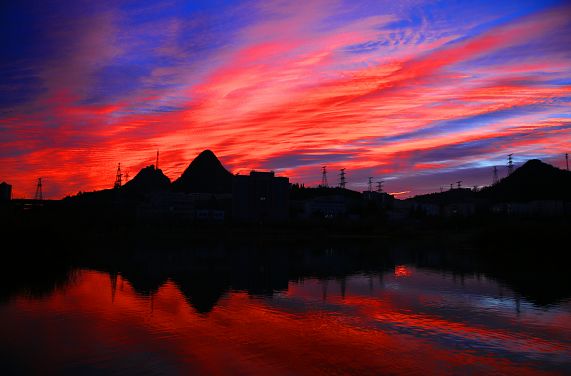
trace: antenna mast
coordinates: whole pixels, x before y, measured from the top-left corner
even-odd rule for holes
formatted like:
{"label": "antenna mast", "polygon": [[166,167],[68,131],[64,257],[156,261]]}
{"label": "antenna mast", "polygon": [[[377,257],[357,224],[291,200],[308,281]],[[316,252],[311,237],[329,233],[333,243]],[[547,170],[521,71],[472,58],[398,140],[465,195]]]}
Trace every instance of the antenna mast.
{"label": "antenna mast", "polygon": [[159,150],[157,150],[156,155],[156,159],[155,170],[158,170],[159,168]]}
{"label": "antenna mast", "polygon": [[345,189],[346,185],[345,168],[341,168],[343,169],[340,169],[340,173],[339,175],[340,177],[339,186],[341,189]]}
{"label": "antenna mast", "polygon": [[323,166],[322,169],[322,179],[321,186],[325,188],[327,188],[328,187],[327,174],[326,166]]}
{"label": "antenna mast", "polygon": [[116,174],[116,177],[114,185],[114,189],[117,189],[121,187],[122,183],[122,176],[120,164],[119,162]]}
{"label": "antenna mast", "polygon": [[498,184],[499,181],[498,172],[497,166],[494,166],[493,173],[493,181],[492,185],[494,185]]}
{"label": "antenna mast", "polygon": [[42,177],[38,178],[36,190],[35,196],[35,200],[43,200],[42,181]]}
{"label": "antenna mast", "polygon": [[368,191],[371,192],[372,192],[372,183],[373,185],[372,181],[373,177],[368,177]]}
{"label": "antenna mast", "polygon": [[566,164],[566,168],[568,172],[569,170],[569,162],[568,153],[565,154]]}

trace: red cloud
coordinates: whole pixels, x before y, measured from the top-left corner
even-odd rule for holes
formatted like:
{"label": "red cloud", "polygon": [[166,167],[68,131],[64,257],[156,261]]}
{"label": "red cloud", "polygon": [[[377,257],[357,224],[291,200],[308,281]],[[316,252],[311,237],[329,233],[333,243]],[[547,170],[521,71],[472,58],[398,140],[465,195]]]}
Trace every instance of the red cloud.
{"label": "red cloud", "polygon": [[[331,163],[320,161],[313,166],[285,166],[281,172],[309,182],[315,181],[319,165],[327,164],[334,168],[368,169],[398,175],[410,168],[410,163],[395,158],[475,140],[483,141],[527,132],[532,134],[522,139],[514,138],[503,147],[515,153],[527,151],[545,155],[569,149],[568,130],[544,130],[551,120],[569,112],[569,103],[557,100],[571,95],[571,86],[549,82],[542,73],[548,72],[558,79],[567,77],[571,64],[567,56],[535,56],[532,51],[525,52],[525,61],[505,64],[470,65],[472,60],[540,39],[569,24],[566,12],[558,9],[536,14],[467,38],[455,40],[450,32],[418,44],[398,40],[389,48],[357,53],[347,52],[350,48],[390,36],[394,31],[387,28],[394,16],[376,16],[352,21],[343,25],[326,23],[339,9],[329,3],[311,2],[298,9],[282,3],[267,3],[260,8],[273,17],[245,28],[237,34],[228,48],[212,54],[195,77],[185,71],[187,65],[155,69],[147,80],[154,85],[172,74],[182,81],[176,90],[146,88],[107,104],[85,104],[85,92],[89,91],[91,77],[98,66],[129,50],[128,46],[103,43],[116,32],[113,14],[97,17],[84,37],[93,46],[100,46],[103,52],[100,58],[78,41],[69,45],[74,52],[59,65],[49,64],[41,74],[48,89],[35,103],[15,108],[1,120],[6,137],[2,142],[2,176],[14,185],[15,196],[30,196],[36,176],[44,176],[50,197],[58,197],[81,190],[101,189],[112,185],[115,167],[119,161],[133,172],[152,162],[155,149],[160,149],[163,155],[161,166],[172,180],[176,178],[195,155],[205,148],[213,149],[231,170],[274,167],[264,163],[302,150],[306,153],[323,150],[351,151],[351,159]],[[459,120],[519,107],[512,117],[465,129],[452,127],[428,136],[419,136],[414,133],[446,120]],[[417,164],[416,172],[431,172],[444,164],[449,168],[496,156],[500,151],[491,150],[486,154],[459,156],[453,161],[423,161]],[[522,109],[536,104],[542,108],[531,115]],[[176,53],[179,60],[181,51],[161,50],[160,54]],[[160,110],[162,105],[171,105],[174,109]],[[174,34],[180,27],[172,27],[169,32]],[[399,141],[389,141],[396,136],[403,136]]]}

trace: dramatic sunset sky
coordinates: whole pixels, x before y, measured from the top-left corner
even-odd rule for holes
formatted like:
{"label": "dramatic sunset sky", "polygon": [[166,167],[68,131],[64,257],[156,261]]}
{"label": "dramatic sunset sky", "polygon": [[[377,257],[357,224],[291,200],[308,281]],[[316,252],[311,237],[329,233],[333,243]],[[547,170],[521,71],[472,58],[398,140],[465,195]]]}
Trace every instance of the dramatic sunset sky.
{"label": "dramatic sunset sky", "polygon": [[398,197],[438,190],[460,179],[467,186],[490,184],[494,165],[500,166],[500,175],[505,174],[506,154],[513,153],[517,165],[530,158],[540,158],[562,168],[565,152],[571,152],[571,3],[564,1],[419,1],[304,0],[300,1],[14,1],[2,1],[0,12],[0,179],[12,183],[15,197],[32,197],[37,177],[44,177],[44,196],[58,199],[68,194],[112,187],[118,161],[132,178],[140,168],[153,163],[157,148],[161,153],[160,168],[174,181],[201,150],[212,149],[231,172],[245,173],[252,169],[270,169],[307,185],[320,183],[321,165],[328,165],[330,184],[337,183],[338,168],[347,168],[348,188],[365,190],[368,176],[384,180],[388,192],[407,192]]}

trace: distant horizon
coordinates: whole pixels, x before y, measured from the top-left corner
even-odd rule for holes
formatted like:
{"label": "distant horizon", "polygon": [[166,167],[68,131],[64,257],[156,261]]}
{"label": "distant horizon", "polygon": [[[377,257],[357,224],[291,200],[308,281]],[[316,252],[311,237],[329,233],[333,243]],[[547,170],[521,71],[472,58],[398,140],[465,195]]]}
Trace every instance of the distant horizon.
{"label": "distant horizon", "polygon": [[[467,189],[471,189],[475,186],[465,185],[463,181],[461,187],[457,186],[458,181],[446,186],[441,186],[439,190],[430,191],[409,195],[410,191],[402,192],[391,192],[383,189],[383,192],[394,196],[398,199],[406,199],[425,194],[439,193],[458,188]],[[62,197],[54,198],[46,197],[44,194],[44,200],[59,200],[70,196],[74,196],[80,193],[85,193],[94,192],[102,190],[113,189],[112,184],[110,186],[94,190],[80,190],[74,193],[68,194]],[[151,167],[155,170],[159,170],[165,176],[164,172],[160,168],[156,169],[156,164],[150,164],[143,167],[128,179],[122,181],[122,186],[132,180],[137,174],[143,170]],[[276,176],[290,177],[280,174],[273,170],[253,169],[247,172],[237,173],[230,172],[233,176],[242,174],[246,175],[253,171],[257,171],[264,172],[264,171],[276,173]],[[310,184],[309,185],[302,182],[289,181],[293,185],[295,184],[302,185],[306,188],[324,188],[320,183]],[[167,177],[170,181],[171,185],[176,180],[181,177],[183,173],[190,165],[194,159],[193,159],[181,173],[175,178]],[[358,192],[366,192],[368,189],[368,181],[363,189],[358,189],[347,187],[346,189]],[[524,164],[532,160],[539,160],[539,159],[532,158],[532,159],[527,160],[520,165],[514,165],[514,171],[516,170]],[[542,163],[545,163],[561,170],[570,171],[565,168],[561,168],[553,164],[540,160]],[[339,188],[338,184],[329,183],[325,188]],[[32,199],[33,197],[12,197],[12,199]],[[492,186],[492,184],[478,185],[477,188],[482,188]],[[509,175],[507,174],[504,176],[498,173],[500,181]],[[200,154],[206,151],[210,151],[217,157],[215,152],[213,152],[209,149],[204,149]],[[222,162],[222,167],[226,168]],[[377,191],[375,188],[373,191]]]}
{"label": "distant horizon", "polygon": [[455,1],[371,1],[321,0],[293,3],[282,1],[165,1],[38,2],[23,1],[3,5],[0,26],[0,180],[13,185],[13,197],[33,198],[38,177],[44,178],[44,197],[53,199],[112,187],[118,162],[132,178],[144,166],[155,163],[156,151],[160,149],[160,168],[171,181],[179,177],[194,157],[210,148],[232,174],[269,169],[293,182],[317,187],[321,180],[321,167],[327,165],[329,185],[337,185],[339,169],[346,168],[347,188],[366,191],[368,177],[384,181],[384,189],[402,198],[438,191],[461,179],[465,187],[491,185],[493,166],[498,166],[500,177],[507,175],[507,154],[513,154],[516,167],[533,158],[565,169],[564,155],[571,150],[571,4],[563,0]]}

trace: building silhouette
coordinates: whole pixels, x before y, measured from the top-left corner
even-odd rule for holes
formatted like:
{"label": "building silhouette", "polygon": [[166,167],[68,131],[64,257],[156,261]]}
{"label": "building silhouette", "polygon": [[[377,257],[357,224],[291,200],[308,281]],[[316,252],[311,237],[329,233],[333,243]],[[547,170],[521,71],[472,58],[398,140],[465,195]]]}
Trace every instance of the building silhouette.
{"label": "building silhouette", "polygon": [[6,182],[2,182],[1,184],[0,182],[0,201],[10,201],[12,197],[12,186]]}
{"label": "building silhouette", "polygon": [[232,194],[232,207],[233,219],[237,221],[250,222],[257,222],[262,221],[277,222],[287,220],[289,215],[289,179],[286,177],[276,177],[273,171],[267,172],[251,171],[249,175],[238,175],[234,176]]}

